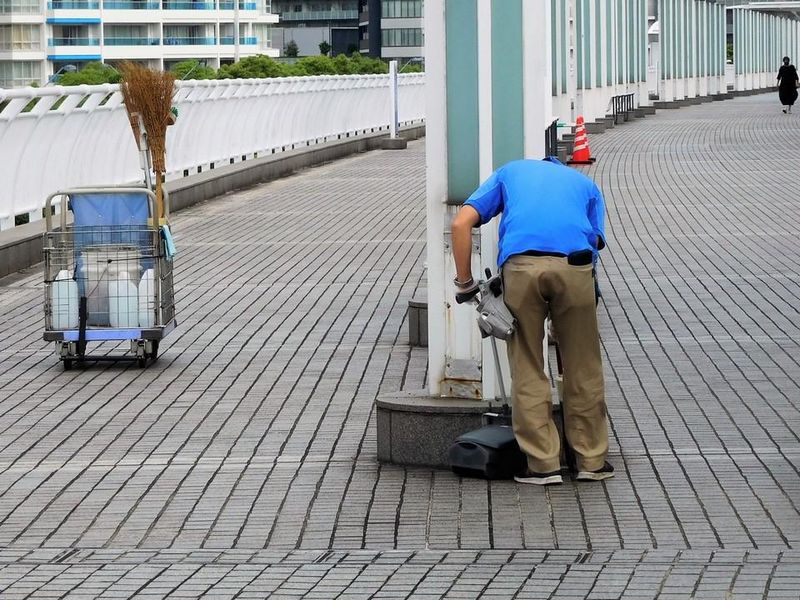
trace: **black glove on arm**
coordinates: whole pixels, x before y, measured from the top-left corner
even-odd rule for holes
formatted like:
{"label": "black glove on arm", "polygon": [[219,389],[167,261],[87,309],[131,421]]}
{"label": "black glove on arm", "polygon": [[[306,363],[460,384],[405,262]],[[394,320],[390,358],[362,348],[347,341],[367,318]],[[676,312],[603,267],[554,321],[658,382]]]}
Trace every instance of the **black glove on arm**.
{"label": "black glove on arm", "polygon": [[470,281],[467,286],[455,285],[456,291],[456,302],[460,304],[471,301],[479,292],[479,288],[476,282]]}

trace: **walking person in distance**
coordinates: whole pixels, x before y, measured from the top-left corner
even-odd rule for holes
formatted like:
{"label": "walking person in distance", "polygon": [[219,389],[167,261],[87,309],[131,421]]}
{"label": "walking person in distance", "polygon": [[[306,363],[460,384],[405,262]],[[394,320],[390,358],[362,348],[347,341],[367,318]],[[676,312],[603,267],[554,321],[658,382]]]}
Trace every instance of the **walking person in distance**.
{"label": "walking person in distance", "polygon": [[791,114],[792,107],[798,97],[797,87],[798,75],[796,68],[792,65],[789,57],[783,57],[783,64],[780,68],[777,76],[779,96],[780,101],[783,108],[781,112]]}

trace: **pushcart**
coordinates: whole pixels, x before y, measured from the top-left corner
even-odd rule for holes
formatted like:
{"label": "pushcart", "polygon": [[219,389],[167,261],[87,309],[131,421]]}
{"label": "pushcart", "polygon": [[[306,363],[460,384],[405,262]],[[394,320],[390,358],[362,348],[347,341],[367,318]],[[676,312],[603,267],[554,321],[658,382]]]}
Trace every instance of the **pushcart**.
{"label": "pushcart", "polygon": [[[66,370],[83,361],[133,360],[142,368],[158,357],[159,342],[176,327],[172,262],[174,246],[168,224],[168,197],[164,201],[164,219],[155,219],[155,195],[146,187],[111,187],[75,188],[57,192],[47,198],[45,207],[46,229],[44,242],[45,318],[44,340],[55,343],[56,351]],[[130,341],[130,352],[90,355],[86,351],[89,342]],[[60,225],[53,227],[54,198],[60,198]],[[68,212],[72,212],[73,220],[68,222]]]}

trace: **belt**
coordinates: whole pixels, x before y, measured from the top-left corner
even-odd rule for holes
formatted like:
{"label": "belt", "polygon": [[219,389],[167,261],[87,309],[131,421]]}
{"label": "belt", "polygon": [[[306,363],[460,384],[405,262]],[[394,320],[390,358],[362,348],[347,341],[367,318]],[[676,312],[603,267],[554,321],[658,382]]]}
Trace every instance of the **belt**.
{"label": "belt", "polygon": [[540,251],[536,250],[529,250],[524,252],[520,253],[520,255],[531,256],[544,256],[565,258],[567,255],[563,253],[553,252]]}
{"label": "belt", "polygon": [[593,254],[590,249],[572,252],[568,255],[563,253],[533,250],[523,251],[520,255],[540,257],[549,257],[568,258],[568,264],[576,266],[584,266],[592,263],[593,259]]}

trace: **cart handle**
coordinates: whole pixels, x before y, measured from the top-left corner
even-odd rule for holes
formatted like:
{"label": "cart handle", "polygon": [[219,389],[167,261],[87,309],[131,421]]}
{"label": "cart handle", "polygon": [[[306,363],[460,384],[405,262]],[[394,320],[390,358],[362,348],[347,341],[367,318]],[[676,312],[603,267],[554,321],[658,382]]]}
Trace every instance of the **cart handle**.
{"label": "cart handle", "polygon": [[[66,215],[67,211],[66,200],[70,195],[87,194],[140,194],[145,193],[148,198],[151,218],[154,218],[156,199],[155,194],[150,190],[144,187],[121,186],[119,187],[107,186],[109,187],[76,187],[58,191],[48,196],[45,203],[45,211],[46,231],[52,231],[52,202],[55,197],[61,196],[61,202],[60,225],[62,231],[66,229]],[[165,216],[169,218],[169,208],[168,195],[164,189],[164,196]]]}

